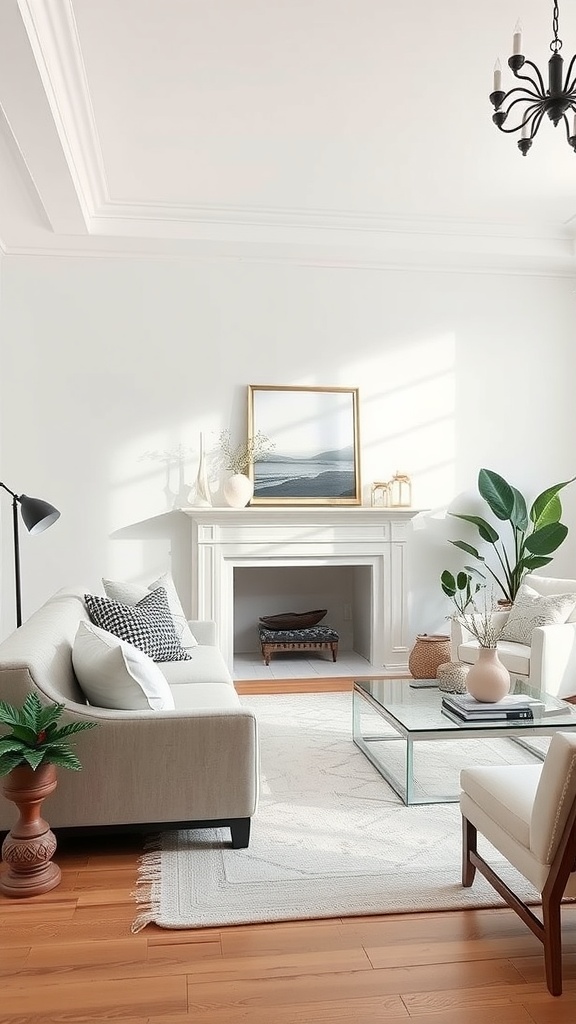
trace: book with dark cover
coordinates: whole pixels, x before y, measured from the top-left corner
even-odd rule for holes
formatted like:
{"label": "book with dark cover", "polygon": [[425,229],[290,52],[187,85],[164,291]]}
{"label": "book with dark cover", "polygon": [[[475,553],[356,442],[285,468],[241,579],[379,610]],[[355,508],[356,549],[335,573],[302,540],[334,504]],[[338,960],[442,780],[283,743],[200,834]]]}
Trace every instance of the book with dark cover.
{"label": "book with dark cover", "polygon": [[482,712],[473,711],[469,712],[456,708],[443,699],[442,704],[442,710],[450,716],[459,721],[466,722],[486,722],[502,720],[533,720],[534,716],[531,707],[518,708],[500,709],[486,710]]}

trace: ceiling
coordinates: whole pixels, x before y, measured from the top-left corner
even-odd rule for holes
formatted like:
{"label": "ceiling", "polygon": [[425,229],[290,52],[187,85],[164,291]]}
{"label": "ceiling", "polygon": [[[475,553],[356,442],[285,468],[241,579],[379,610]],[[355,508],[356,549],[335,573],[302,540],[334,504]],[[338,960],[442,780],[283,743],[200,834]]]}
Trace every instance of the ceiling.
{"label": "ceiling", "polygon": [[[525,54],[545,69],[552,35],[552,0],[401,0],[201,0],[2,0],[0,11],[0,238],[4,253],[186,253],[203,258],[270,259],[372,265],[465,265],[575,273],[576,159],[562,128],[543,123],[527,158],[520,156],[515,137],[500,134],[491,122],[490,94],[495,57],[502,58],[504,89],[513,87],[506,64],[516,20],[521,17]],[[576,5],[565,1],[560,10],[560,33],[568,60],[576,50]]]}

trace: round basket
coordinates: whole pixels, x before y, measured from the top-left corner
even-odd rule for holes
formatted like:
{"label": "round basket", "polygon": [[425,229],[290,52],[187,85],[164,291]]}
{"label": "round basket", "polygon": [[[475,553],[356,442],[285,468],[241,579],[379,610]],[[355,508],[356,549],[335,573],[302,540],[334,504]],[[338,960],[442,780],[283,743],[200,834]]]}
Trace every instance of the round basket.
{"label": "round basket", "polygon": [[450,660],[450,637],[446,635],[434,635],[422,634],[417,636],[415,644],[409,656],[408,667],[413,677],[419,679],[435,679],[438,667],[442,664]]}

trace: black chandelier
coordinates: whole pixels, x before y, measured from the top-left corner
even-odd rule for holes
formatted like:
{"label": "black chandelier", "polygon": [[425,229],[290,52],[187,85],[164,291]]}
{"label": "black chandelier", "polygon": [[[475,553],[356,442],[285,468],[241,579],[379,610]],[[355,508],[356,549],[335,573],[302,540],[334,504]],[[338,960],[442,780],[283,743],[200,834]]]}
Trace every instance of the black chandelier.
{"label": "black chandelier", "polygon": [[[546,90],[541,73],[536,65],[522,54],[522,30],[518,21],[513,34],[513,52],[507,61],[516,79],[528,82],[530,86],[518,86],[505,93],[501,87],[502,67],[497,59],[494,71],[494,90],[489,97],[494,107],[493,121],[500,130],[507,133],[521,131],[522,135],[517,144],[522,154],[526,155],[539,128],[544,115],[547,114],[556,127],[563,120],[568,142],[576,153],[576,72],[573,76],[576,54],[572,57],[565,78],[563,72],[563,59],[560,54],[562,43],[558,36],[558,22],[559,14],[558,3],[554,1],[552,22],[554,37],[550,44],[552,55],[548,62],[548,86]],[[512,128],[504,126],[512,109],[519,120]],[[571,133],[566,111],[575,111]],[[534,74],[520,74],[521,69],[531,68]]]}

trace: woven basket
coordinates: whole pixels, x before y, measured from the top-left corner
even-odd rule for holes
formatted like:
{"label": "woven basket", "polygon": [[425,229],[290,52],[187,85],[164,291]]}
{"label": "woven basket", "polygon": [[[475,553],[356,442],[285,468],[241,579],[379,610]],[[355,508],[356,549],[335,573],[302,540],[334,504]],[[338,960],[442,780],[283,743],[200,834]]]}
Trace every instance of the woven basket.
{"label": "woven basket", "polygon": [[422,634],[417,636],[415,644],[409,656],[408,667],[413,677],[419,679],[435,679],[438,667],[444,663],[450,661],[450,637],[446,635],[434,635]]}

